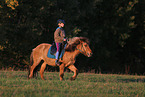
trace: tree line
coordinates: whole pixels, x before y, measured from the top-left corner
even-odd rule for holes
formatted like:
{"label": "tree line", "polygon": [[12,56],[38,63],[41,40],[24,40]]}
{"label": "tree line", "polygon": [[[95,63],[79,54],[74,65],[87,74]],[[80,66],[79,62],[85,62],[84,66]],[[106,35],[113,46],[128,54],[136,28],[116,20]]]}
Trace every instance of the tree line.
{"label": "tree line", "polygon": [[[53,36],[55,30],[57,26],[56,20],[60,19],[64,19],[66,23],[65,27],[66,37],[72,37],[81,36],[89,38],[90,42],[90,46],[93,52],[93,56],[91,58],[87,58],[83,55],[79,55],[75,64],[78,69],[82,72],[110,73],[145,74],[145,45],[144,22],[144,0],[34,0],[0,0],[0,40],[1,38],[0,47],[0,69],[6,69],[23,70],[29,67],[29,57],[32,50],[34,48],[41,43],[51,43],[54,41]],[[51,68],[47,70],[53,70],[54,72],[55,68]]]}

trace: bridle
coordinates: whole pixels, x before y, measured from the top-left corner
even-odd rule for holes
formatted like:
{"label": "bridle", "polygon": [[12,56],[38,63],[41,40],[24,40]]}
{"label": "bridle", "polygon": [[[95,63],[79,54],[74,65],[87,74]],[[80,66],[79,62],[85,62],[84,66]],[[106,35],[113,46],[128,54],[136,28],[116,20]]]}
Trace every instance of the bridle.
{"label": "bridle", "polygon": [[[82,43],[81,49],[75,48],[81,52],[86,54],[86,51],[83,46],[84,43]],[[82,49],[83,49],[83,50],[82,51]]]}

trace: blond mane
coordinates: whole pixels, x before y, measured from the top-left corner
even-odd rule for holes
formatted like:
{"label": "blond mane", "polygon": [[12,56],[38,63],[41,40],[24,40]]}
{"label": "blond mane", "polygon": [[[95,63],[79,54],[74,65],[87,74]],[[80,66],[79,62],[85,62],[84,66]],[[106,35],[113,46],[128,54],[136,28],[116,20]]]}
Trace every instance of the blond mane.
{"label": "blond mane", "polygon": [[88,38],[84,37],[72,37],[74,38],[70,38],[68,42],[68,44],[65,49],[65,51],[70,51],[71,52],[75,50],[76,46],[80,44],[80,40],[81,41],[85,42],[89,44],[89,42]]}

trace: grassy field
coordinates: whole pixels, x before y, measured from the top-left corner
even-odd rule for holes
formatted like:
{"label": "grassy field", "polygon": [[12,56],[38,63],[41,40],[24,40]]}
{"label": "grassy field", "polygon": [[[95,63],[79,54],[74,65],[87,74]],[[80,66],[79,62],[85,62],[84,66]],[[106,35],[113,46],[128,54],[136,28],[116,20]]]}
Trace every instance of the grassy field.
{"label": "grassy field", "polygon": [[70,73],[65,73],[64,77],[64,81],[59,81],[59,73],[57,72],[51,73],[53,72],[46,72],[44,73],[46,80],[44,81],[41,80],[39,74],[37,79],[33,79],[27,80],[27,72],[19,71],[0,71],[0,97],[145,97],[145,76],[122,75],[108,74],[96,74],[84,73],[80,73],[75,81],[70,81],[69,78],[74,74]]}

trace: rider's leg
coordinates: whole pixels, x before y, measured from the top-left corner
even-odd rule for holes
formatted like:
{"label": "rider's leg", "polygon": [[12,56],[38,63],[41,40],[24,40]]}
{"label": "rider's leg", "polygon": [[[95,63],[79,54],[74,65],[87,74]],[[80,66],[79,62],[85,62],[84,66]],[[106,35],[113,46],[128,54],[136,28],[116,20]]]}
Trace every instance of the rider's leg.
{"label": "rider's leg", "polygon": [[58,61],[59,59],[60,51],[61,47],[61,43],[56,43],[57,50],[56,55],[56,63],[55,61],[56,65],[60,65]]}

